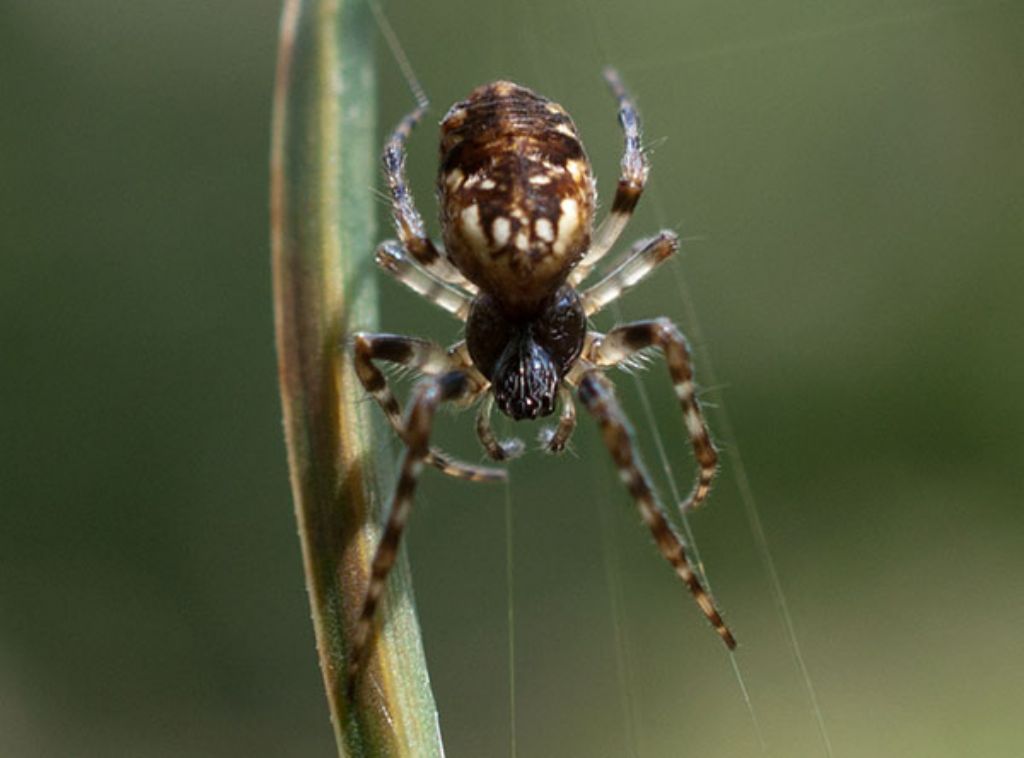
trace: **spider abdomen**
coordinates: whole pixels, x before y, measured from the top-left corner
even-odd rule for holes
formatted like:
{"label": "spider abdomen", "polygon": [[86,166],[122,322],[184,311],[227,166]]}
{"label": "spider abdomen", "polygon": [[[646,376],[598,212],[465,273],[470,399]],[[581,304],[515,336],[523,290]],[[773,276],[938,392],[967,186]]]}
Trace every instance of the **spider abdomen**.
{"label": "spider abdomen", "polygon": [[470,280],[497,299],[508,316],[524,318],[532,316],[561,284],[589,246],[596,193],[590,164],[571,119],[562,107],[522,87],[506,82],[496,82],[474,90],[468,99],[453,106],[441,124],[441,156],[438,189],[445,246],[452,262]]}

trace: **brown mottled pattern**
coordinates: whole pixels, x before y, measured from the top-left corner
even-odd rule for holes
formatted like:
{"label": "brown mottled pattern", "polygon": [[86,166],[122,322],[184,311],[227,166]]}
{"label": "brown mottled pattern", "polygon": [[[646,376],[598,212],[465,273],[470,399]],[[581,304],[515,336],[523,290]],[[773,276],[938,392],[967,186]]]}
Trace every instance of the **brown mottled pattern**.
{"label": "brown mottled pattern", "polygon": [[471,308],[472,298],[467,292],[446,282],[438,276],[432,268],[419,265],[414,259],[407,255],[402,247],[394,241],[386,241],[380,244],[375,253],[375,261],[379,267],[416,293],[447,311],[460,320],[465,321]]}
{"label": "brown mottled pattern", "polygon": [[474,291],[474,287],[439,252],[433,242],[426,234],[422,218],[417,209],[406,178],[405,165],[405,146],[412,131],[425,112],[425,106],[421,106],[405,117],[394,130],[385,146],[382,159],[392,201],[393,217],[402,246],[425,269],[444,281]]}
{"label": "brown mottled pattern", "polygon": [[[357,333],[353,337],[354,351],[354,365],[357,376],[364,388],[380,405],[393,429],[402,437],[406,436],[399,403],[390,388],[384,375],[374,364],[374,360],[382,360],[422,371],[430,364],[442,364],[450,368],[450,360],[442,347],[430,341],[400,335]],[[426,453],[425,461],[430,465],[455,478],[482,482],[503,481],[508,477],[504,470],[484,467],[460,461],[452,458],[439,449],[433,448]]]}
{"label": "brown mottled pattern", "polygon": [[690,566],[682,540],[673,529],[660,505],[655,498],[645,473],[635,455],[631,429],[614,395],[614,391],[609,381],[597,371],[590,371],[584,375],[580,383],[579,396],[585,407],[596,419],[601,430],[603,440],[608,448],[624,482],[636,502],[642,517],[650,530],[660,551],[688,587],[702,611],[729,648],[734,650],[736,642],[710,597]]}
{"label": "brown mottled pattern", "polygon": [[[475,90],[468,98],[452,107],[441,126],[441,161],[438,185],[446,250],[454,265],[482,289],[502,301],[507,311],[521,317],[528,315],[561,284],[589,244],[596,195],[590,165],[571,118],[561,107],[523,87],[506,82],[497,82]],[[571,224],[562,218],[567,200],[576,204],[577,220]]]}
{"label": "brown mottled pattern", "polygon": [[603,257],[611,250],[634,211],[644,190],[649,169],[642,149],[639,119],[636,107],[625,88],[617,71],[611,68],[605,68],[604,77],[619,105],[619,121],[624,135],[625,147],[620,164],[620,174],[610,212],[595,232],[591,246],[570,277],[570,283],[575,286],[584,280]]}
{"label": "brown mottled pattern", "polygon": [[608,85],[619,104],[619,120],[625,137],[625,148],[621,164],[621,173],[612,212],[630,213],[635,207],[646,181],[648,168],[642,149],[638,114],[636,107],[628,93],[617,71],[612,68],[605,68],[604,76]]}
{"label": "brown mottled pattern", "polygon": [[[462,408],[483,399],[477,418],[477,434],[488,457],[507,462],[524,451],[522,440],[497,438],[490,417],[495,403],[511,418],[532,418],[531,409],[560,410],[557,426],[541,431],[540,445],[553,454],[565,449],[577,422],[571,387],[597,422],[622,479],[662,553],[688,587],[699,606],[730,650],[737,643],[690,565],[684,545],[671,526],[634,451],[631,429],[603,372],[654,346],[664,355],[699,468],[696,485],[681,509],[693,508],[706,499],[717,468],[717,455],[696,397],[689,351],[682,333],[666,318],[625,324],[605,335],[586,330],[586,318],[618,298],[678,250],[678,236],[666,230],[631,247],[599,282],[579,293],[576,289],[616,243],[640,198],[648,174],[636,109],[615,70],[604,75],[616,99],[625,142],[616,193],[608,215],[592,235],[595,193],[590,165],[572,120],[560,106],[514,83],[496,82],[474,90],[467,100],[455,104],[442,122],[438,190],[446,252],[429,240],[405,178],[405,144],[423,109],[419,108],[401,121],[386,143],[383,158],[400,243],[387,241],[377,249],[378,265],[421,296],[466,321],[465,340],[445,350],[431,341],[395,335],[356,334],[353,345],[356,374],[406,446],[384,533],[373,562],[362,613],[352,633],[348,685],[353,689],[371,643],[373,620],[411,510],[417,481],[425,463],[450,475],[478,481],[502,480],[506,472],[453,460],[428,444],[436,408],[445,401]],[[375,361],[389,361],[424,373],[404,418],[399,404]],[[528,354],[530,361],[509,359]]]}
{"label": "brown mottled pattern", "polygon": [[679,250],[678,236],[674,232],[664,231],[654,238],[637,243],[626,258],[604,278],[584,292],[581,297],[585,313],[589,317],[600,311],[604,306],[616,300],[627,290],[650,274],[653,269],[665,261]]}
{"label": "brown mottled pattern", "polygon": [[429,440],[435,414],[441,403],[456,401],[471,387],[467,375],[461,371],[453,371],[424,381],[417,385],[404,428],[405,451],[402,458],[400,473],[388,518],[371,566],[371,572],[362,609],[353,632],[347,681],[351,693],[355,687],[368,651],[374,616],[388,576],[396,560],[400,540],[412,509],[413,497],[420,470],[430,453]]}
{"label": "brown mottled pattern", "polygon": [[413,129],[425,112],[425,106],[421,106],[403,119],[395,129],[384,150],[383,159],[385,173],[396,210],[395,219],[397,230],[404,246],[420,262],[425,265],[431,265],[440,255],[432,242],[426,235],[422,218],[416,208],[408,186],[405,174],[405,145]]}
{"label": "brown mottled pattern", "polygon": [[717,470],[718,456],[695,394],[690,354],[685,337],[670,320],[662,319],[635,322],[614,328],[602,340],[594,342],[595,348],[590,358],[595,364],[605,367],[621,363],[633,355],[649,347],[656,346],[662,350],[682,411],[699,470],[696,484],[692,492],[680,506],[683,512],[697,507],[706,499]]}

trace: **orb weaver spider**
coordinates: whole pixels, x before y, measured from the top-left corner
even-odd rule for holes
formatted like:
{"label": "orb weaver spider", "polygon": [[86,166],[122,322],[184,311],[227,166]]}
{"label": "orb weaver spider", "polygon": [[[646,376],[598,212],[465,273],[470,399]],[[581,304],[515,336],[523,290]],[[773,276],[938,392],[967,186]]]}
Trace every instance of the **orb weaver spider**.
{"label": "orb weaver spider", "polygon": [[[660,551],[688,587],[702,611],[730,650],[736,641],[689,562],[685,546],[667,518],[636,455],[631,428],[603,371],[625,363],[647,348],[658,348],[664,356],[698,465],[696,486],[681,507],[685,512],[705,501],[717,468],[717,456],[695,392],[690,352],[682,332],[666,318],[627,323],[602,334],[588,329],[588,319],[640,281],[678,250],[678,236],[667,230],[637,243],[606,276],[583,290],[579,287],[618,240],[643,191],[648,169],[642,148],[637,112],[616,71],[608,69],[603,73],[617,101],[626,144],[611,211],[592,235],[596,193],[592,170],[572,119],[561,106],[515,84],[502,80],[478,88],[451,108],[441,123],[440,164],[437,186],[444,243],[441,251],[426,234],[405,178],[405,145],[426,107],[422,105],[402,120],[385,145],[383,160],[399,240],[381,243],[375,261],[395,279],[465,323],[465,339],[447,349],[427,339],[390,334],[354,334],[354,368],[365,390],[376,400],[405,446],[396,487],[354,631],[348,675],[353,688],[368,650],[375,613],[411,510],[418,480],[425,463],[455,477],[478,481],[502,480],[506,471],[456,461],[429,443],[435,413],[443,403],[466,407],[482,400],[475,427],[486,455],[498,462],[523,453],[522,441],[497,439],[490,420],[494,405],[514,421],[549,416],[559,409],[557,425],[541,436],[546,451],[563,452],[577,422],[572,390],[595,419],[620,475]],[[423,374],[404,413],[376,361],[398,364]]]}

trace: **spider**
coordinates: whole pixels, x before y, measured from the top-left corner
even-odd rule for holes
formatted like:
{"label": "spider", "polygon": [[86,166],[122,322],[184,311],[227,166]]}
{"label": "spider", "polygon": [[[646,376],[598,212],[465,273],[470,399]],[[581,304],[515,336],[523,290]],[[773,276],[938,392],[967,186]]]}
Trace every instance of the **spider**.
{"label": "spider", "polygon": [[[429,444],[435,413],[444,402],[466,407],[482,400],[475,429],[485,452],[493,460],[506,461],[524,452],[521,440],[498,440],[490,424],[494,404],[514,421],[549,416],[559,409],[557,426],[542,433],[543,448],[554,454],[563,451],[577,424],[573,390],[584,408],[594,417],[620,475],[663,556],[671,564],[729,650],[736,641],[688,561],[686,548],[666,517],[634,449],[633,432],[604,373],[650,347],[662,350],[698,465],[697,483],[681,509],[695,508],[707,497],[717,466],[717,455],[696,397],[689,348],[680,330],[666,318],[626,323],[604,334],[588,330],[588,319],[650,273],[678,250],[678,237],[668,230],[636,243],[604,277],[585,289],[578,289],[613,246],[631,216],[648,177],[636,109],[617,72],[608,68],[603,74],[616,100],[626,144],[611,212],[591,235],[597,194],[591,168],[573,121],[563,107],[521,86],[502,80],[480,87],[450,109],[441,123],[440,162],[437,189],[444,242],[442,251],[428,237],[405,180],[405,145],[427,106],[422,104],[399,123],[384,147],[383,160],[399,241],[385,241],[376,251],[376,262],[404,285],[465,322],[465,339],[447,349],[429,340],[392,334],[355,333],[354,368],[363,387],[380,405],[405,447],[387,521],[373,560],[364,602],[352,638],[348,683],[353,686],[368,650],[375,613],[412,507],[415,489],[425,463],[455,477],[478,481],[503,480],[506,471],[459,462]],[[415,387],[404,415],[377,362],[400,364],[425,376]]]}

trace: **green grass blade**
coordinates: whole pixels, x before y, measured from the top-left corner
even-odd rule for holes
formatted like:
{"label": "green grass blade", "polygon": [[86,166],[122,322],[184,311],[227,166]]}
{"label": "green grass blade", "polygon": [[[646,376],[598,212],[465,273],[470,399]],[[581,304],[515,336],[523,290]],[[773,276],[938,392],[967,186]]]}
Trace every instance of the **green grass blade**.
{"label": "green grass blade", "polygon": [[348,636],[361,604],[368,569],[377,540],[379,513],[390,491],[390,460],[381,461],[380,424],[355,379],[344,343],[346,332],[376,326],[377,296],[370,264],[375,234],[372,190],[377,176],[372,16],[365,0],[286,0],[283,12],[274,105],[271,168],[271,201],[276,340],[291,480],[318,652],[340,755],[439,757],[443,752],[413,604],[409,572],[403,555],[380,611],[383,627],[355,702],[346,701],[345,673]]}

